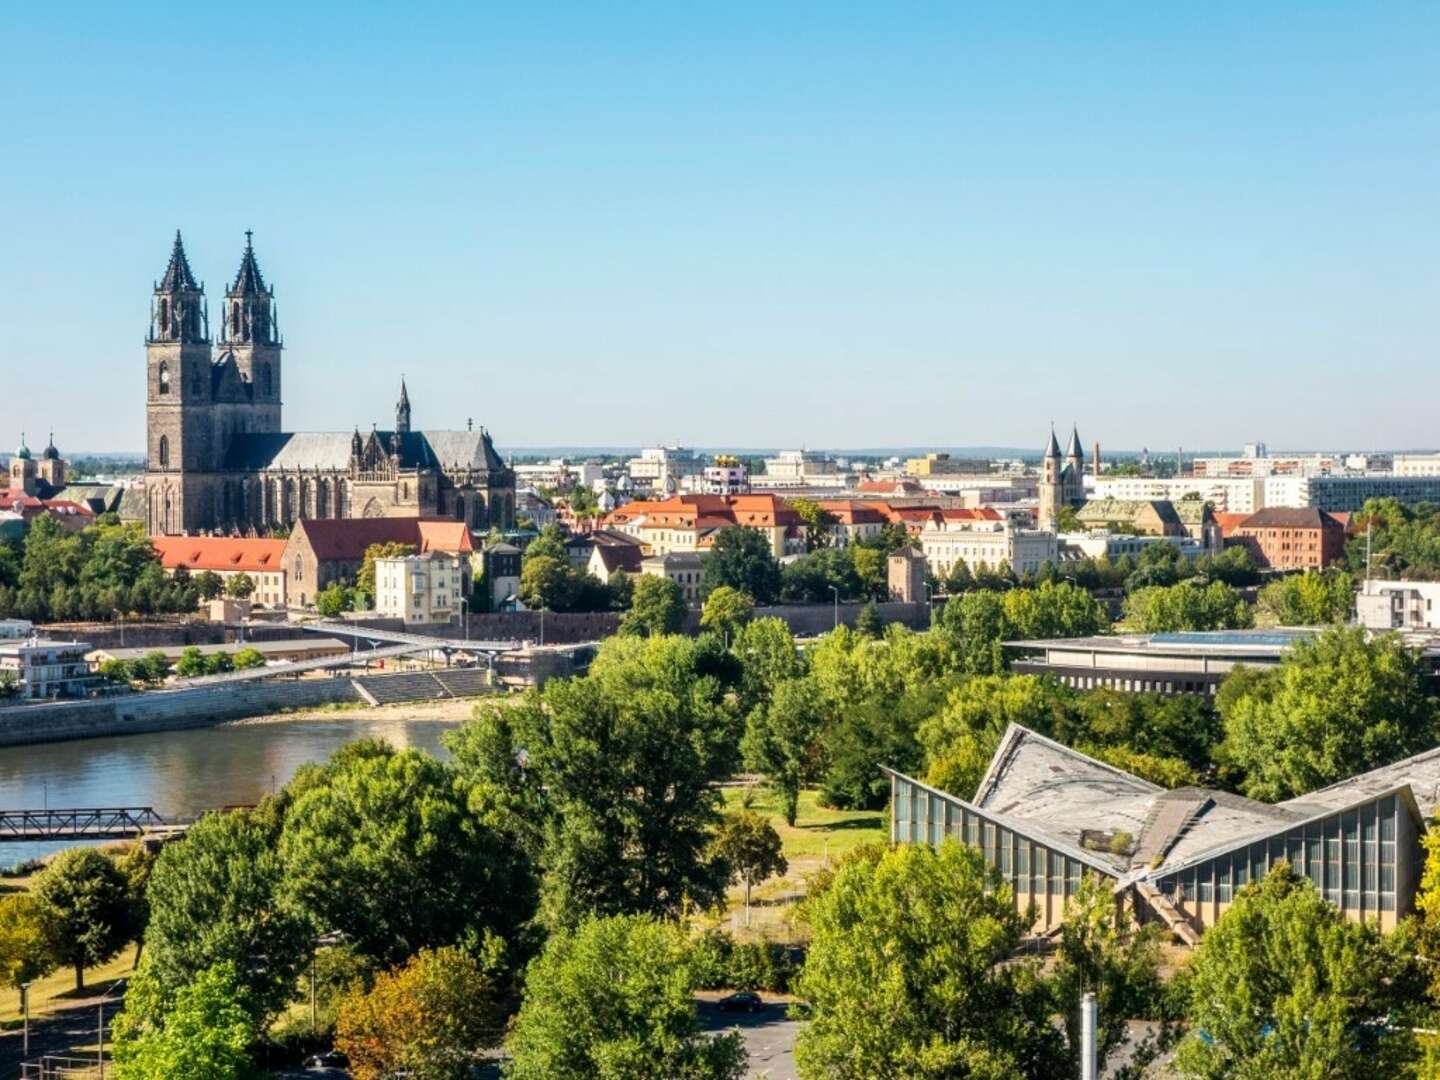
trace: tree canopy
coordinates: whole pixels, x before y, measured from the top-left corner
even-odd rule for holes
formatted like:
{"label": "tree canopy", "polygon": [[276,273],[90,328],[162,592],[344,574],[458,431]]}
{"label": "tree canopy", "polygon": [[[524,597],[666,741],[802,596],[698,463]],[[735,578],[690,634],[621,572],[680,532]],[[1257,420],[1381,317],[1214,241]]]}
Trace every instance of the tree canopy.
{"label": "tree canopy", "polygon": [[706,595],[722,586],[727,586],[749,595],[757,604],[772,604],[780,597],[781,571],[766,535],[759,530],[736,525],[718,530],[705,561],[703,584]]}
{"label": "tree canopy", "polygon": [[84,969],[111,960],[139,931],[125,877],[111,860],[94,848],[68,848],[55,857],[36,878],[31,889],[51,956],[56,964],[73,967],[77,990],[84,987]]}
{"label": "tree canopy", "polygon": [[526,974],[527,992],[506,1046],[513,1058],[505,1069],[506,1080],[631,1080],[636,1077],[673,1077],[688,1080],[737,1080],[744,1075],[746,1056],[738,1033],[711,1038],[700,1031],[693,993],[699,983],[689,957],[690,943],[681,927],[646,916],[585,917],[574,929],[555,932]]}
{"label": "tree canopy", "polygon": [[667,576],[646,574],[639,577],[633,585],[630,607],[622,619],[619,630],[623,635],[654,636],[678,633],[684,623],[686,608],[681,588]]}

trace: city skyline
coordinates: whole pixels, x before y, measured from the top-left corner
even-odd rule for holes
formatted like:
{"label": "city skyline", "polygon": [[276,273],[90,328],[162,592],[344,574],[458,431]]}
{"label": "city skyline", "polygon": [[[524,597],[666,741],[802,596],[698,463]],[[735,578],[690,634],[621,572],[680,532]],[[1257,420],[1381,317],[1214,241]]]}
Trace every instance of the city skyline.
{"label": "city skyline", "polygon": [[[1434,13],[1411,9],[1174,12],[1039,8],[1024,14],[942,10],[840,15],[819,7],[609,15],[571,7],[558,19],[453,11],[412,18],[258,7],[243,36],[218,13],[197,13],[163,63],[152,63],[157,30],[117,9],[0,14],[1,85],[28,105],[6,119],[15,167],[0,178],[13,229],[0,276],[0,346],[11,407],[0,414],[0,447],[53,429],[66,452],[135,452],[144,446],[143,337],[150,295],[177,226],[213,302],[234,272],[250,228],[286,333],[287,418],[313,431],[390,417],[399,369],[408,375],[418,426],[461,428],[470,416],[490,426],[502,448],[685,443],[703,446],[1039,446],[1050,419],[1112,447],[1239,446],[1414,449],[1435,444],[1427,401],[1437,392],[1433,186],[1440,167]],[[35,93],[54,70],[66,70],[66,95]],[[292,44],[324,35],[323,53]]]}

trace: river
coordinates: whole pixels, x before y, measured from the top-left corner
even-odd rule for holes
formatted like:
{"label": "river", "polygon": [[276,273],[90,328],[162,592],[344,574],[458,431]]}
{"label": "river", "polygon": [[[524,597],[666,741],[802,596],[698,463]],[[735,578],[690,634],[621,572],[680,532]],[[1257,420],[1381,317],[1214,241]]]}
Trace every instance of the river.
{"label": "river", "polygon": [[[392,713],[376,716],[358,712],[339,713],[333,718],[276,719],[160,733],[101,738],[0,749],[0,809],[125,806],[152,807],[163,816],[191,815],[220,806],[250,804],[287,782],[302,764],[323,760],[345,743],[364,737],[382,737],[398,748],[419,748],[442,757],[441,734],[459,724],[452,719],[406,717]],[[64,844],[0,843],[0,866],[9,866],[59,850]]]}

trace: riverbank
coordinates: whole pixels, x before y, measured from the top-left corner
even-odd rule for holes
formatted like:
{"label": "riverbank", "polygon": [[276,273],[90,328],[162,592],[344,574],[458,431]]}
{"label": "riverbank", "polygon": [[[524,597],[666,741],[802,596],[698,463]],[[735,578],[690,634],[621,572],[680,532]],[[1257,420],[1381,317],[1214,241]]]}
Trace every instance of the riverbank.
{"label": "riverbank", "polygon": [[477,703],[481,701],[507,700],[506,696],[492,696],[408,702],[371,706],[362,702],[343,702],[334,705],[283,711],[228,721],[218,726],[228,728],[287,723],[322,721],[343,721],[348,717],[367,722],[397,719],[424,722],[444,722],[461,723],[470,718]]}

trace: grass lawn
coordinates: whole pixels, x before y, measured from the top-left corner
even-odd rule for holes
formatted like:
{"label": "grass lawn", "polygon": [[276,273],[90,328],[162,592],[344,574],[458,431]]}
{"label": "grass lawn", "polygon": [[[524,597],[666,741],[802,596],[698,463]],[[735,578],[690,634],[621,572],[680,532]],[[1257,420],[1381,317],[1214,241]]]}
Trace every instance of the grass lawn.
{"label": "grass lawn", "polygon": [[[85,974],[85,989],[77,993],[74,988],[74,971],[70,968],[58,970],[32,984],[30,991],[30,1016],[34,1018],[81,1001],[102,996],[119,978],[127,978],[133,974],[136,946],[132,944],[128,946],[113,960],[106,964],[88,969]],[[0,990],[0,1026],[10,1029],[18,1027],[21,1016],[18,990],[7,986]]]}
{"label": "grass lawn", "polygon": [[[752,789],[750,810],[768,817],[782,840],[783,853],[789,865],[785,875],[757,884],[752,892],[751,926],[745,927],[742,885],[731,888],[729,907],[721,923],[739,936],[784,941],[802,940],[803,932],[793,922],[793,906],[804,896],[807,878],[836,858],[864,843],[888,841],[888,818],[885,811],[846,811],[823,808],[817,804],[818,792],[812,789],[800,792],[796,824],[792,827],[786,824],[781,813],[779,799],[764,785]],[[747,790],[728,787],[724,792],[727,811],[741,808]]]}

